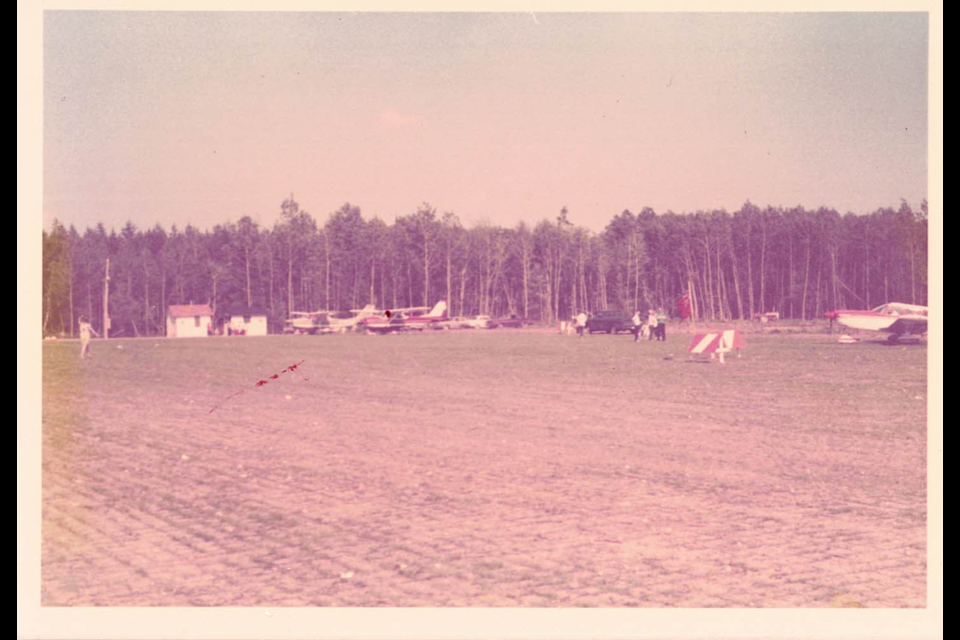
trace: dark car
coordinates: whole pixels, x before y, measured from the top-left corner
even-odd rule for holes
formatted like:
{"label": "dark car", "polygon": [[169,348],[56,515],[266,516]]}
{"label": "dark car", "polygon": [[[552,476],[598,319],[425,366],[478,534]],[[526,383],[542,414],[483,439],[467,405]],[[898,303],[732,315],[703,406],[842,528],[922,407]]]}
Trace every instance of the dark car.
{"label": "dark car", "polygon": [[633,327],[632,318],[623,311],[616,309],[607,309],[596,312],[592,317],[587,320],[586,328],[589,333],[604,332],[612,334],[622,332],[633,332]]}
{"label": "dark car", "polygon": [[522,327],[535,324],[535,320],[528,318],[522,318],[512,315],[508,318],[500,318],[495,321],[499,324],[499,326],[507,328],[522,328]]}
{"label": "dark car", "polygon": [[587,330],[591,333],[619,333],[622,331],[629,332],[633,332],[633,319],[624,312],[619,309],[604,309],[595,313],[591,318],[587,320]]}

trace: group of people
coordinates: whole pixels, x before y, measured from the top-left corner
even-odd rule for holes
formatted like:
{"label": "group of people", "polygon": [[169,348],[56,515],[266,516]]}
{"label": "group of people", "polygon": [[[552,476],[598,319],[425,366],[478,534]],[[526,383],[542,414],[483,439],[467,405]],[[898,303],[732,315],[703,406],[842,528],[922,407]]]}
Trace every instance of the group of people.
{"label": "group of people", "polygon": [[667,316],[663,307],[656,309],[650,308],[645,322],[643,319],[640,310],[636,311],[632,319],[634,337],[636,342],[640,341],[646,335],[648,340],[666,341],[666,328]]}
{"label": "group of people", "polygon": [[[635,342],[640,341],[645,335],[649,340],[666,341],[666,324],[668,317],[663,307],[656,309],[650,308],[645,322],[640,311],[636,311],[632,319],[633,331]],[[575,318],[576,331],[579,337],[583,338],[586,331],[588,316],[586,312],[581,310]]]}

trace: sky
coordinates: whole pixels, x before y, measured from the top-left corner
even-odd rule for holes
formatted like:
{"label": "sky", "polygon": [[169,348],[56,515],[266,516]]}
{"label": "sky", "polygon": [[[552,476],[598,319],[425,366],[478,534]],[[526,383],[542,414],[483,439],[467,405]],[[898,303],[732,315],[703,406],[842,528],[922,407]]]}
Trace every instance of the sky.
{"label": "sky", "polygon": [[291,195],[321,223],[346,201],[389,223],[428,202],[439,214],[451,210],[468,226],[484,223],[506,226],[554,218],[565,205],[572,222],[599,231],[623,209],[685,212],[722,207],[732,212],[748,200],[758,205],[820,207],[863,213],[907,202],[916,209],[927,196],[927,15],[922,13],[606,13],[219,13],[45,11],[43,26],[43,224],[48,230],[54,219],[81,229],[100,223],[118,229],[129,220],[141,228],[191,224],[204,229],[248,215],[269,228],[279,217],[281,202]]}

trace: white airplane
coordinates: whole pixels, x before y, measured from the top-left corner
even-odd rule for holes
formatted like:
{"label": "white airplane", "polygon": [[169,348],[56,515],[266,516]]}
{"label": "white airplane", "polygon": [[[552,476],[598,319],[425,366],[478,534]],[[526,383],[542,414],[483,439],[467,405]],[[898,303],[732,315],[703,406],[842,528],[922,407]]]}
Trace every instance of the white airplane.
{"label": "white airplane", "polygon": [[355,329],[363,319],[375,316],[378,312],[373,304],[369,304],[362,309],[336,312],[332,311],[298,312],[293,312],[293,317],[288,321],[294,333],[324,334],[335,333],[343,333]]}
{"label": "white airplane", "polygon": [[342,333],[353,330],[359,325],[361,321],[367,318],[376,316],[378,312],[373,304],[368,304],[362,309],[330,313],[320,320],[319,333]]}
{"label": "white airplane", "polygon": [[902,338],[922,335],[927,333],[928,307],[924,306],[902,303],[888,303],[870,310],[838,310],[826,312],[825,316],[849,328],[885,332],[890,333],[889,341],[895,342]]}
{"label": "white airplane", "polygon": [[308,312],[294,311],[285,323],[284,333],[292,333],[296,334],[309,333],[313,333],[316,328],[316,317],[320,314],[325,313],[324,311]]}
{"label": "white airplane", "polygon": [[447,319],[447,304],[446,300],[440,300],[432,309],[428,307],[415,307],[391,310],[386,310],[383,314],[364,318],[359,325],[374,333],[383,333],[414,329],[423,330],[427,325],[441,322]]}

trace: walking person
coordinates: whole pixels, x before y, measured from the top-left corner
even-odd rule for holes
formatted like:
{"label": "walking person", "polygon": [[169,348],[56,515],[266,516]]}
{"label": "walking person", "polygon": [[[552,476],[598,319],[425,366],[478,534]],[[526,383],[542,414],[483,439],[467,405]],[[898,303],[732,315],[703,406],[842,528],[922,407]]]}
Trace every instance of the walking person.
{"label": "walking person", "polygon": [[81,346],[81,360],[91,356],[90,349],[91,333],[99,338],[99,335],[93,328],[91,324],[87,322],[83,317],[80,317],[79,322],[79,331]]}
{"label": "walking person", "polygon": [[585,331],[587,322],[587,316],[586,312],[581,310],[576,319],[577,331],[579,338],[583,339]]}

